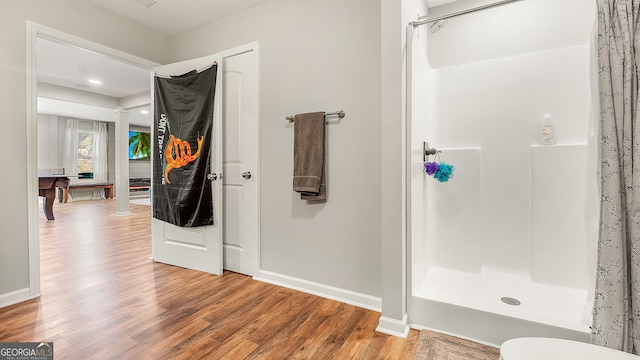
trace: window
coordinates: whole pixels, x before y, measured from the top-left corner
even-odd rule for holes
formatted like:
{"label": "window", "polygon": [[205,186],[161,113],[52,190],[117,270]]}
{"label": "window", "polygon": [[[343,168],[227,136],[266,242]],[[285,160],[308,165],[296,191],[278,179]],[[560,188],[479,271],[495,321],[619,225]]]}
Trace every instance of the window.
{"label": "window", "polygon": [[95,135],[93,132],[85,131],[79,131],[78,134],[78,151],[77,155],[78,169],[78,174],[87,173],[93,173],[94,166],[93,165],[94,141]]}

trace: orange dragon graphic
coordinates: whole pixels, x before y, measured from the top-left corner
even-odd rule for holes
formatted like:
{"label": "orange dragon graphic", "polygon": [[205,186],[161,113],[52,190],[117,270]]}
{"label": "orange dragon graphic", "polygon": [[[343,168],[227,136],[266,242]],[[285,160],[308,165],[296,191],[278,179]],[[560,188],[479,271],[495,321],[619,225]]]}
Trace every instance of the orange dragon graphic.
{"label": "orange dragon graphic", "polygon": [[170,135],[170,138],[166,148],[165,153],[167,164],[165,168],[164,175],[167,184],[171,183],[168,176],[170,171],[174,169],[180,168],[196,160],[200,156],[201,147],[204,137],[198,133],[197,140],[198,147],[196,152],[192,156],[192,151],[191,146],[188,142],[175,137],[174,135]]}

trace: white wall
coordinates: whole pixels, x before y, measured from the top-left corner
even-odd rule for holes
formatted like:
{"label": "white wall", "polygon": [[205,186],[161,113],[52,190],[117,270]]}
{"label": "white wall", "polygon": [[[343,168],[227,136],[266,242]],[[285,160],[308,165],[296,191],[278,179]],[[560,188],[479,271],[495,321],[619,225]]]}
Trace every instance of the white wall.
{"label": "white wall", "polygon": [[167,48],[167,39],[153,31],[107,12],[86,1],[78,0],[53,0],[49,1],[25,0],[17,2],[4,2],[0,16],[0,42],[3,48],[0,58],[0,76],[3,80],[0,86],[0,106],[4,110],[1,125],[5,134],[10,134],[5,144],[13,153],[4,160],[4,169],[11,169],[12,176],[3,176],[0,180],[0,187],[12,190],[5,193],[5,201],[13,206],[0,209],[0,303],[4,294],[11,294],[29,287],[27,204],[38,199],[27,199],[27,184],[34,182],[27,179],[27,157],[33,149],[27,149],[26,97],[27,31],[26,20],[31,21],[82,37],[95,42],[157,62],[166,62]]}
{"label": "white wall", "polygon": [[381,3],[381,94],[382,135],[379,155],[383,171],[381,175],[382,185],[381,201],[382,211],[381,231],[382,253],[381,259],[382,277],[381,281],[383,304],[378,330],[393,334],[406,336],[408,329],[406,305],[406,256],[405,229],[406,219],[404,189],[405,152],[403,148],[403,141],[405,134],[405,112],[404,108],[405,92],[405,82],[404,75],[406,55],[404,44],[406,35],[405,28],[412,3],[406,1],[384,0]]}
{"label": "white wall", "polygon": [[[271,272],[376,297],[380,296],[381,165],[379,158],[381,132],[380,99],[380,8],[378,3],[367,0],[335,0],[323,1],[301,0],[271,0],[203,27],[174,37],[171,42],[173,60],[181,60],[205,55],[254,41],[260,41],[260,133],[261,195],[261,269]],[[344,109],[347,116],[337,124],[327,125],[327,160],[326,164],[328,199],[325,203],[311,204],[299,199],[299,195],[292,191],[293,129],[285,119],[287,115],[312,111],[333,111]]]}
{"label": "white wall", "polygon": [[[423,167],[419,165],[423,164],[423,142],[428,141],[428,121],[431,117],[435,105],[431,99],[433,82],[429,81],[431,68],[428,59],[428,26],[421,26],[413,28],[413,36],[408,43],[411,48],[411,66],[409,73],[411,84],[411,92],[409,101],[411,106],[411,112],[408,117],[409,134],[407,138],[410,143],[408,154],[409,163],[408,172],[410,179],[408,203],[410,214],[409,220],[410,224],[408,240],[415,239],[424,239],[426,231],[425,212],[427,178],[424,177]],[[408,279],[411,284],[422,283],[422,277],[425,273],[424,269],[416,270],[416,265],[427,265],[423,260],[427,244],[423,241],[413,241],[408,244],[410,264],[408,268],[412,269]],[[431,14],[431,10],[415,6],[407,17],[415,21],[418,13],[422,16]],[[418,4],[420,0],[413,0]],[[429,146],[433,146],[433,142]]]}
{"label": "white wall", "polygon": [[38,169],[43,171],[50,170],[60,169],[64,167],[63,153],[59,150],[62,149],[65,135],[63,121],[59,121],[59,117],[55,115],[38,114]]}
{"label": "white wall", "polygon": [[37,86],[37,93],[39,97],[50,99],[55,99],[78,104],[98,106],[96,107],[115,109],[120,105],[119,99],[110,96],[74,89],[68,88],[47,83],[39,82]]}
{"label": "white wall", "polygon": [[151,178],[151,162],[142,160],[129,160],[129,179],[138,178]]}

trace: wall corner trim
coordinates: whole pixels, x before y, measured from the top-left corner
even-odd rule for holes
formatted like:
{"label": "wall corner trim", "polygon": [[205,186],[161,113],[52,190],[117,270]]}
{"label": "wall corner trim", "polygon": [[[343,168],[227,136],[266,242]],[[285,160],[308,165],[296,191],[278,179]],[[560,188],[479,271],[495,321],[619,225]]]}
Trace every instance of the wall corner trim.
{"label": "wall corner trim", "polygon": [[403,316],[402,320],[393,319],[383,316],[380,317],[378,326],[376,329],[376,331],[386,334],[402,338],[407,338],[410,328],[408,321],[408,317],[406,313]]}
{"label": "wall corner trim", "polygon": [[381,298],[376,297],[331,286],[302,279],[263,270],[259,270],[257,275],[252,278],[255,280],[260,281],[307,293],[367,309],[374,311],[381,312],[382,304]]}
{"label": "wall corner trim", "polygon": [[3,294],[0,294],[0,308],[16,304],[39,296],[39,294],[32,296],[29,288],[26,288]]}

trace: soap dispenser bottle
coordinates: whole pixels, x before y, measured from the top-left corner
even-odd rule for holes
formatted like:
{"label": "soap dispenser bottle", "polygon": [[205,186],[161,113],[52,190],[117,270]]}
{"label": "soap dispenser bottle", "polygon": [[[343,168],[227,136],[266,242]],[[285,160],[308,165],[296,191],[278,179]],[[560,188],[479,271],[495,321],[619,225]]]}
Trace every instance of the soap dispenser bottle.
{"label": "soap dispenser bottle", "polygon": [[555,145],[556,141],[555,128],[551,118],[550,114],[545,114],[542,120],[540,128],[540,137],[541,145]]}

